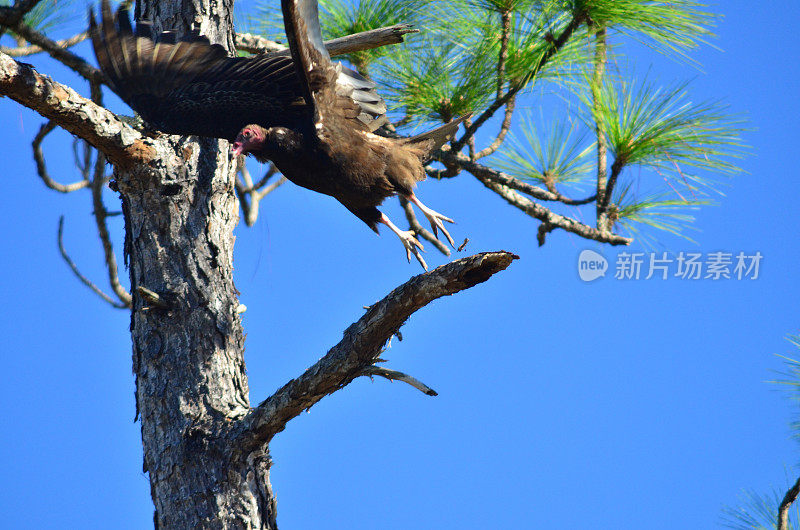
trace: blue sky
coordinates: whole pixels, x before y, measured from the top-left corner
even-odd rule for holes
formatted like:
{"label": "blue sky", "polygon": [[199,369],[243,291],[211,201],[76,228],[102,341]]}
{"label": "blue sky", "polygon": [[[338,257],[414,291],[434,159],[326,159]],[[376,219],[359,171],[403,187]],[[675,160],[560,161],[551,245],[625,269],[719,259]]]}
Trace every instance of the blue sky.
{"label": "blue sky", "polygon": [[[412,317],[385,355],[390,367],[411,373],[440,392],[432,399],[402,384],[360,379],[294,420],[272,443],[274,485],[282,528],[459,528],[669,529],[718,527],[723,506],[736,504],[740,491],[784,489],[797,475],[798,449],[787,426],[796,410],[771,380],[783,366],[776,354],[797,355],[783,337],[797,331],[798,251],[794,200],[800,193],[793,161],[800,127],[798,46],[793,24],[800,12],[796,3],[721,2],[718,38],[694,54],[703,71],[635,49],[633,59],[656,81],[668,83],[690,77],[698,100],[722,98],[749,119],[752,152],[718,204],[697,213],[695,244],[661,235],[657,251],[762,253],[758,280],[617,280],[609,276],[587,284],[578,278],[577,257],[584,248],[598,251],[613,265],[620,251],[648,252],[649,248],[607,248],[558,231],[539,249],[535,222],[502,202],[470,176],[421,184],[420,195],[427,204],[459,221],[451,232],[458,241],[469,236],[468,252],[508,249],[521,256],[508,270],[468,292],[437,301]],[[88,192],[60,195],[45,188],[36,176],[29,144],[44,119],[5,99],[0,110],[4,178],[0,179],[0,223],[4,252],[0,262],[4,369],[0,375],[0,450],[6,459],[0,479],[0,508],[7,528],[138,528],[152,525],[152,505],[142,465],[139,424],[135,423],[128,314],[110,308],[76,281],[56,252],[57,218],[65,214],[65,244],[85,274],[105,286],[102,252],[93,229]],[[331,199],[286,184],[265,201],[257,226],[236,228],[236,282],[244,304],[251,400],[257,403],[322,356],[363,309],[419,270],[406,262],[393,235],[376,236]],[[52,176],[64,182],[78,179],[63,131],[44,142]],[[75,78],[46,57],[25,59],[62,82],[75,83]],[[110,223],[120,251],[121,221],[115,217]],[[428,252],[428,263],[438,267],[447,258]],[[392,204],[385,211],[400,221],[400,209]]]}

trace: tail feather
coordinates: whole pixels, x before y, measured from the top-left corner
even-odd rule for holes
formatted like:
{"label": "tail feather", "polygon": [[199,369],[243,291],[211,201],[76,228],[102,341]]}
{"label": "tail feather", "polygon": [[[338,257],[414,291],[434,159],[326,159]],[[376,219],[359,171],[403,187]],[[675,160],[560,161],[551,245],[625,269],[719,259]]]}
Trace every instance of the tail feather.
{"label": "tail feather", "polygon": [[406,141],[411,144],[428,144],[420,147],[423,147],[426,158],[434,151],[440,148],[446,142],[452,139],[461,123],[473,115],[469,113],[464,115],[430,131],[408,138]]}

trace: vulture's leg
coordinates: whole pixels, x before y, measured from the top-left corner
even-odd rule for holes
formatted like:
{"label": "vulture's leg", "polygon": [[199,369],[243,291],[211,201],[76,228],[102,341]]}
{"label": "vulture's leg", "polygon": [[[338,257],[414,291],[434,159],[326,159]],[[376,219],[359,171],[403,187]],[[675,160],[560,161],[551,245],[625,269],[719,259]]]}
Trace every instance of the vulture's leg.
{"label": "vulture's leg", "polygon": [[424,269],[427,271],[428,267],[420,253],[420,251],[424,251],[424,248],[414,236],[413,231],[402,231],[395,225],[391,221],[385,214],[381,213],[381,216],[379,222],[389,227],[400,239],[406,250],[407,259],[410,263],[412,252],[416,258]]}
{"label": "vulture's leg", "polygon": [[434,235],[438,240],[438,230],[441,230],[452,247],[455,248],[454,240],[453,239],[443,225],[442,220],[451,223],[456,223],[453,220],[427,207],[418,199],[413,192],[405,197],[420,208],[430,223]]}

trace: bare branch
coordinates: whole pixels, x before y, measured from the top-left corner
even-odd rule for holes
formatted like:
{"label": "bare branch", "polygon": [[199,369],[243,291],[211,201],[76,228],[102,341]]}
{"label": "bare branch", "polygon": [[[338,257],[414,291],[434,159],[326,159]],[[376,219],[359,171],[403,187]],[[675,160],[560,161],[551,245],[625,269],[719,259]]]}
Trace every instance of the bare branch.
{"label": "bare branch", "polygon": [[457,260],[424,274],[416,276],[394,290],[382,300],[370,306],[364,316],[346,330],[343,339],[301,376],[290,381],[242,420],[235,450],[243,454],[270,441],[273,436],[284,429],[287,422],[312,406],[324,397],[347,385],[376,362],[387,340],[395,334],[411,314],[438,298],[456,293],[488,280],[494,274],[508,267],[517,255],[502,251],[478,254]]}
{"label": "bare branch", "polygon": [[[326,41],[325,45],[331,56],[344,55],[387,45],[400,43],[404,41],[405,34],[420,32],[407,24],[399,24],[391,26],[384,27]],[[236,38],[236,45],[238,49],[252,53],[275,53],[281,55],[290,55],[287,47],[259,36],[245,33],[237,33]]]}
{"label": "bare branch", "polygon": [[235,33],[235,43],[237,50],[255,54],[270,53],[280,52],[288,49],[286,46],[261,36],[248,33]]}
{"label": "bare branch", "polygon": [[266,171],[264,175],[255,185],[250,185],[251,189],[258,190],[265,186],[270,179],[278,173],[278,171],[274,163],[270,162],[268,170]]}
{"label": "bare branch", "polygon": [[90,180],[85,177],[83,180],[68,184],[62,184],[51,178],[47,170],[42,148],[41,144],[44,139],[57,125],[51,120],[43,124],[32,143],[33,154],[37,169],[37,173],[47,187],[61,193],[68,193],[85,188],[90,185]]}
{"label": "bare branch", "polygon": [[9,24],[0,24],[0,36],[3,35],[8,27],[18,24],[23,20],[24,16],[28,13],[38,4],[40,0],[20,0],[16,2],[14,6],[4,6],[0,7],[0,17],[4,18]]}
{"label": "bare branch", "polygon": [[260,201],[262,199],[282,185],[288,181],[285,176],[281,176],[279,180],[267,186],[260,190],[256,187],[256,192]]}
{"label": "bare branch", "polygon": [[780,504],[778,513],[777,526],[777,530],[789,530],[789,526],[788,513],[791,506],[797,498],[800,491],[800,478],[798,478],[794,485],[788,490]]}
{"label": "bare branch", "polygon": [[104,155],[98,151],[95,163],[94,175],[92,181],[92,192],[93,210],[99,237],[103,247],[110,285],[118,298],[127,307],[132,307],[132,297],[121,284],[119,279],[117,262],[106,223],[106,218],[108,214],[102,199],[102,193],[106,181],[104,172],[106,163]]}
{"label": "bare branch", "polygon": [[400,195],[398,197],[405,214],[411,230],[418,236],[433,244],[438,250],[447,256],[450,256],[450,249],[433,234],[422,226],[418,220],[412,206],[404,196]]}
{"label": "bare branch", "polygon": [[242,158],[239,163],[238,171],[242,176],[243,181],[237,178],[235,189],[242,208],[247,226],[253,226],[257,220],[259,209],[260,201],[288,180],[282,176],[279,180],[262,189],[273,175],[277,175],[277,168],[270,162],[270,167],[263,177],[254,186],[250,173],[246,166],[244,158]]}
{"label": "bare branch", "polygon": [[87,80],[96,82],[105,83],[105,77],[100,70],[91,65],[83,59],[59,44],[20,21],[15,22],[11,16],[0,10],[0,24],[11,29],[18,35],[28,42],[41,48],[45,51],[52,57],[72,69]]}
{"label": "bare branch", "polygon": [[549,61],[554,56],[559,52],[564,45],[568,42],[575,30],[579,28],[583,21],[583,16],[576,13],[558,37],[552,41],[552,45],[543,55],[536,67],[523,78],[513,83],[510,89],[501,96],[496,98],[475,120],[471,125],[467,127],[462,137],[453,144],[453,151],[460,151],[477,130],[503,106],[521,90],[525,87],[530,80],[536,76]]}
{"label": "bare branch", "polygon": [[77,266],[67,253],[63,244],[63,232],[64,216],[62,215],[59,220],[57,238],[59,250],[62,257],[68,265],[77,278],[105,301],[115,308],[124,309],[128,307],[128,306],[115,300],[104,292],[79,271]]}
{"label": "bare branch", "polygon": [[395,380],[404,382],[419,390],[425,394],[431,396],[437,396],[438,393],[423,383],[411,376],[402,372],[381,367],[375,366],[366,367],[362,372],[362,374],[369,377],[376,376],[383,377],[391,381]]}
{"label": "bare branch", "polygon": [[87,141],[105,154],[112,162],[125,168],[133,162],[146,163],[155,156],[153,141],[118,119],[113,113],[79,95],[72,89],[38,73],[29,65],[15,61],[7,55],[0,53],[0,95],[5,95],[25,106],[52,120],[63,128]]}
{"label": "bare branch", "polygon": [[[45,49],[37,45],[27,45],[29,46],[9,47],[0,46],[0,53],[4,53],[12,57],[20,57],[33,55],[45,51]],[[67,39],[60,40],[55,42],[56,45],[61,48],[69,48],[87,39],[89,35],[88,32],[81,32]]]}
{"label": "bare branch", "polygon": [[252,181],[249,171],[243,158],[238,161],[238,174],[242,175],[243,182],[237,177],[235,184],[235,188],[244,216],[245,223],[249,227],[253,226],[257,220],[259,203],[257,198],[254,193]]}
{"label": "bare branch", "polygon": [[477,153],[472,158],[476,160],[492,154],[502,145],[511,127],[513,114],[515,107],[515,97],[511,97],[508,101],[505,108],[504,119],[502,123],[498,134],[494,141],[488,146]]}

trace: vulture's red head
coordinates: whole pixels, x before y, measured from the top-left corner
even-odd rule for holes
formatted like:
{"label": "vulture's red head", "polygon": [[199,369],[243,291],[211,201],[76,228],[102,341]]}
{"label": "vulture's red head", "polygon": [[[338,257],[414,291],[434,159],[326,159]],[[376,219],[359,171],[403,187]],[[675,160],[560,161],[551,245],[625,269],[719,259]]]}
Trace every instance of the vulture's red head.
{"label": "vulture's red head", "polygon": [[251,124],[244,127],[237,136],[231,147],[232,152],[236,156],[260,149],[263,145],[266,138],[265,132],[263,128],[255,124]]}

